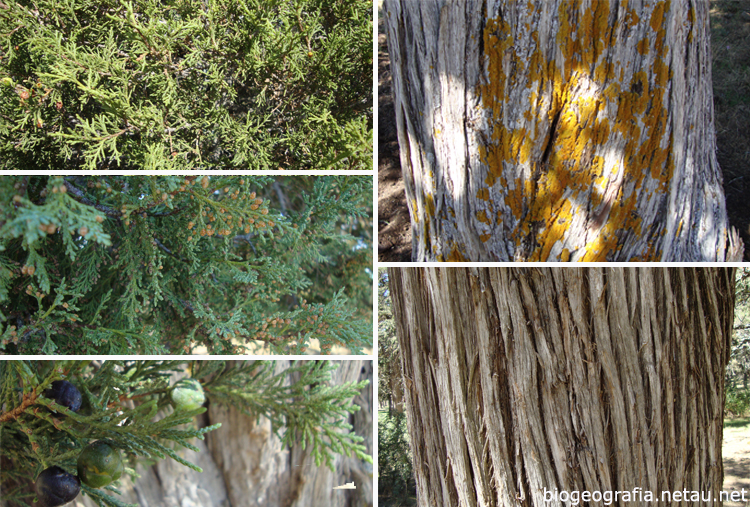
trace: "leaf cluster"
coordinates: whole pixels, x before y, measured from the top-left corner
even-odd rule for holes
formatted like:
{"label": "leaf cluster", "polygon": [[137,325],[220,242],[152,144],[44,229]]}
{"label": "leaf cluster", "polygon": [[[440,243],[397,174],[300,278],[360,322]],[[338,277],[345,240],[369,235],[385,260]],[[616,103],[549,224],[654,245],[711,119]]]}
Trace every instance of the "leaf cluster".
{"label": "leaf cluster", "polygon": [[288,177],[196,176],[8,177],[0,180],[0,254],[0,349],[8,353],[122,354],[191,353],[197,349],[213,353],[243,353],[261,349],[275,353],[303,353],[314,338],[319,341],[323,354],[341,345],[356,353],[371,345],[371,215],[372,178],[354,176]]}
{"label": "leaf cluster", "polygon": [[0,170],[34,169],[71,170],[185,170],[372,169],[372,3],[368,0],[101,0],[20,0],[3,3],[0,15]]}
{"label": "leaf cluster", "polygon": [[280,437],[283,444],[289,446],[299,442],[303,450],[310,446],[310,452],[317,466],[324,464],[333,470],[334,454],[351,455],[372,464],[372,457],[366,454],[363,438],[351,432],[352,427],[347,421],[348,416],[361,408],[351,401],[367,385],[367,381],[351,382],[340,385],[331,385],[331,372],[337,367],[327,361],[308,361],[295,364],[290,368],[277,373],[275,363],[267,362],[235,363],[228,364],[218,361],[206,361],[197,366],[193,376],[200,379],[208,378],[203,385],[212,400],[236,407],[257,420],[263,417],[270,419],[274,433]]}

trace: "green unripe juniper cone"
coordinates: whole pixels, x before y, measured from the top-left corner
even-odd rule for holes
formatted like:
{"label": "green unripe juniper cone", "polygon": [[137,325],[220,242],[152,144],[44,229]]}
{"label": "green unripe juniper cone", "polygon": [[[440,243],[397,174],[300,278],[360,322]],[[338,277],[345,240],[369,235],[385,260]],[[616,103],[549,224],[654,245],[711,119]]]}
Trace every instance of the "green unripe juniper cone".
{"label": "green unripe juniper cone", "polygon": [[82,450],[78,458],[77,466],[79,479],[88,486],[95,488],[100,488],[107,485],[121,477],[124,468],[120,452],[112,447],[104,441],[95,441]]}
{"label": "green unripe juniper cone", "polygon": [[53,466],[42,471],[35,482],[35,488],[38,501],[37,507],[55,507],[63,505],[73,500],[80,493],[80,481],[76,476],[66,472],[61,467]]}
{"label": "green unripe juniper cone", "polygon": [[205,401],[205,396],[200,382],[191,378],[178,381],[174,386],[171,395],[172,400],[176,408],[187,410],[193,410],[202,406]]}

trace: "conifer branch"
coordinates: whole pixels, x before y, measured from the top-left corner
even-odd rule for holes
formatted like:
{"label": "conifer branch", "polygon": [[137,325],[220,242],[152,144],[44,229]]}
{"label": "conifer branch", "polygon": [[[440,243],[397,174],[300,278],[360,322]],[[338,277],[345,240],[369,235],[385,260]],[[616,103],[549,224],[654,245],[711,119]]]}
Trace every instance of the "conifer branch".
{"label": "conifer branch", "polygon": [[[166,353],[207,345],[210,353],[235,353],[270,346],[273,353],[300,353],[313,338],[320,341],[325,352],[339,346],[356,353],[371,345],[371,322],[365,316],[371,307],[371,251],[353,244],[368,245],[369,230],[357,230],[371,215],[371,177],[296,177],[206,176],[187,178],[178,176],[28,177],[9,176],[0,182],[0,191],[7,191],[13,203],[0,216],[0,351],[15,353],[85,353],[89,354]],[[280,210],[275,197],[285,195],[285,209]]]}
{"label": "conifer branch", "polygon": [[[22,384],[31,391],[16,408],[0,415],[4,430],[0,434],[0,459],[12,465],[0,468],[0,484],[5,502],[26,501],[34,489],[33,479],[43,467],[58,466],[66,470],[75,470],[83,448],[95,441],[103,441],[124,458],[150,460],[171,459],[200,473],[200,468],[186,458],[175,446],[201,452],[191,441],[219,428],[221,423],[197,428],[195,416],[204,412],[205,397],[212,403],[234,406],[254,418],[267,417],[285,446],[308,446],[315,461],[330,465],[334,454],[352,455],[372,463],[361,444],[362,438],[352,432],[346,419],[359,408],[351,401],[367,383],[332,384],[331,373],[336,367],[328,362],[307,361],[275,374],[276,362],[204,361],[108,361],[66,361],[64,365],[50,361],[0,362],[0,399],[7,400],[17,397],[17,386]],[[71,409],[66,400],[33,394],[46,387],[61,370],[66,372],[70,386],[82,395],[83,404]],[[101,490],[82,483],[82,493],[109,507],[124,506],[114,482]],[[186,370],[192,372],[188,392],[202,392],[195,405],[185,404],[197,398],[180,398],[173,393]]]}
{"label": "conifer branch", "polygon": [[0,423],[6,422],[16,418],[26,411],[25,410],[36,402],[37,396],[35,392],[30,395],[24,395],[21,403],[16,407],[8,412],[4,412],[0,414]]}

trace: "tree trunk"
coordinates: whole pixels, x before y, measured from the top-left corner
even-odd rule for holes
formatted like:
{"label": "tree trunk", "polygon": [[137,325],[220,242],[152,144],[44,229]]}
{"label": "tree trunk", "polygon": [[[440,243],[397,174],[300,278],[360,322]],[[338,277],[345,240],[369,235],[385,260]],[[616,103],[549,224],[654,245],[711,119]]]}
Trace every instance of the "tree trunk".
{"label": "tree trunk", "polygon": [[[722,486],[723,470],[721,454],[724,398],[724,374],[729,355],[734,301],[734,268],[389,268],[389,273],[405,383],[407,411],[419,505],[444,506],[573,506],[562,494],[628,491],[630,496],[611,494],[612,505],[633,506],[655,505],[646,492],[666,506],[686,505],[661,492],[698,491],[702,499],[689,505],[720,505],[716,497]],[[600,502],[580,502],[584,505],[604,505],[607,497]]]}
{"label": "tree trunk", "polygon": [[729,228],[719,166],[715,154],[708,10],[707,1],[507,0],[386,0],[385,9],[399,142],[408,204],[412,218],[413,261],[446,261],[710,261],[741,260],[743,246],[736,231]]}
{"label": "tree trunk", "polygon": [[395,411],[402,413],[404,410],[404,399],[403,386],[401,380],[401,376],[399,375],[396,377],[392,378],[391,382],[392,396],[392,402],[393,402]]}
{"label": "tree trunk", "polygon": [[[209,404],[209,411],[198,419],[201,427],[222,422],[222,428],[208,434],[205,441],[196,440],[193,444],[202,450],[199,454],[183,448],[178,454],[204,468],[202,473],[195,472],[169,459],[161,460],[154,466],[137,470],[141,476],[134,485],[127,477],[123,479],[122,500],[143,507],[257,507],[317,507],[323,505],[337,507],[372,507],[372,475],[370,466],[355,457],[335,457],[335,473],[323,465],[317,467],[307,451],[298,446],[283,450],[280,440],[272,431],[270,421],[262,419],[258,422],[232,407]],[[355,433],[364,437],[368,452],[372,454],[372,390],[371,385],[353,400],[362,409],[351,416],[349,422],[354,428]],[[332,383],[336,385],[368,379],[372,386],[373,370],[371,361],[336,361],[340,365],[332,374]],[[80,495],[75,502],[75,506],[90,507],[97,505],[90,498]],[[333,490],[334,486],[342,485],[354,481],[357,490]],[[276,373],[288,369],[291,361],[279,360],[276,364]]]}

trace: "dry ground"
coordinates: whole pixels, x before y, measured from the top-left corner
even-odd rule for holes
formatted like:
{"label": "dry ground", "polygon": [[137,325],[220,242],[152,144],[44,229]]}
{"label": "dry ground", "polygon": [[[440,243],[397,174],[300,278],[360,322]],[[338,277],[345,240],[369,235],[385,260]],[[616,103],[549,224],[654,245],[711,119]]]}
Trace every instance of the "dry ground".
{"label": "dry ground", "polygon": [[[740,231],[745,245],[745,261],[750,260],[750,0],[712,0],[711,19],[715,120],[717,139],[717,156],[724,175],[724,186],[730,223]],[[378,226],[379,262],[409,261],[411,256],[411,242],[410,221],[403,191],[391,91],[391,76],[384,29],[380,24],[378,47],[379,82],[378,187]]]}
{"label": "dry ground", "polygon": [[[747,493],[745,498],[750,500],[750,419],[744,419],[744,425],[733,426],[732,421],[725,421],[722,455],[724,468],[724,491],[740,491],[744,489]],[[724,502],[724,507],[744,507],[750,505],[750,501],[746,502]]]}

